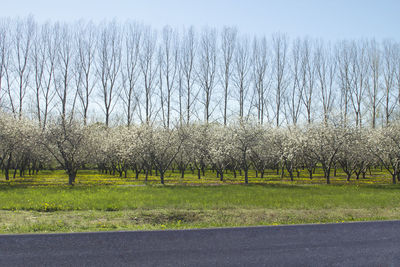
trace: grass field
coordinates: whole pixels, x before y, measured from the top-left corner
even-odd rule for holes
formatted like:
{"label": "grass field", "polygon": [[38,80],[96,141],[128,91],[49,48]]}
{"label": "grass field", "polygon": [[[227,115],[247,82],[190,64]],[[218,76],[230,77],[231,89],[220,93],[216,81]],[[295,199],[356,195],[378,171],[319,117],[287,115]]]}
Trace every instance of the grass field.
{"label": "grass field", "polygon": [[76,187],[66,186],[67,176],[61,171],[44,171],[39,174],[22,178],[18,177],[9,181],[0,180],[0,233],[62,232],[151,229],[177,229],[205,227],[267,225],[305,223],[316,223],[373,220],[400,219],[400,186],[390,184],[392,178],[387,174],[376,170],[364,179],[346,181],[345,176],[339,172],[337,177],[333,177],[331,185],[325,185],[321,173],[317,172],[311,182],[307,177],[306,171],[292,182],[286,177],[282,178],[271,171],[266,178],[255,178],[255,173],[250,173],[250,185],[243,185],[242,176],[235,179],[228,173],[224,182],[219,181],[211,171],[207,172],[205,177],[199,180],[189,170],[183,180],[178,173],[168,173],[166,180],[167,186],[159,186],[159,177],[151,176],[146,184],[142,174],[138,181],[129,174],[127,178],[102,174],[95,171],[82,171],[78,174]]}

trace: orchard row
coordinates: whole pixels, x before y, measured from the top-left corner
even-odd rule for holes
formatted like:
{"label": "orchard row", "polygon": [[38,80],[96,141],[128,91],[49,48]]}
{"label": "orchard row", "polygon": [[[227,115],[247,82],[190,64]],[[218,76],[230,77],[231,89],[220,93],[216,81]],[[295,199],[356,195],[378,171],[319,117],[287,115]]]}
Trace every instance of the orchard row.
{"label": "orchard row", "polygon": [[296,173],[303,169],[307,170],[311,179],[316,167],[322,168],[326,182],[330,184],[330,176],[333,168],[341,168],[347,175],[349,181],[352,176],[363,177],[369,168],[380,166],[386,169],[392,176],[394,184],[400,175],[400,126],[396,124],[377,129],[369,129],[334,126],[329,124],[311,124],[304,127],[286,127],[274,128],[256,123],[239,122],[226,126],[214,123],[191,124],[169,128],[147,125],[149,124],[111,127],[98,123],[87,125],[71,120],[62,119],[48,124],[44,130],[34,121],[16,118],[2,113],[0,119],[0,166],[8,181],[11,170],[19,170],[22,177],[27,171],[38,171],[55,166],[63,169],[69,174],[69,184],[74,184],[76,175],[79,169],[90,167],[123,175],[129,170],[146,173],[146,179],[149,172],[156,170],[162,184],[167,170],[174,168],[183,172],[189,168],[197,170],[199,180],[206,169],[214,169],[222,181],[226,170],[244,172],[244,182],[249,183],[248,171],[255,170],[263,177],[266,169],[284,169],[293,181]]}

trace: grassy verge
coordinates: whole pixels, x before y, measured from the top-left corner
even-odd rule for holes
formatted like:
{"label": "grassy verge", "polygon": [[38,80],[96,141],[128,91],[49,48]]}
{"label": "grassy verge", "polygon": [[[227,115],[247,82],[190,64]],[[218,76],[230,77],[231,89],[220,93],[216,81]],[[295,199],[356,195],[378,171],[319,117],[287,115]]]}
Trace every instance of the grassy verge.
{"label": "grassy verge", "polygon": [[106,231],[133,230],[154,230],[223,227],[290,224],[309,223],[318,223],[378,220],[400,219],[400,209],[389,210],[380,208],[372,209],[340,209],[320,210],[267,209],[202,210],[187,210],[171,209],[141,210],[109,211],[60,211],[48,213],[33,211],[0,211],[0,233],[28,233],[61,232]]}
{"label": "grassy verge", "polygon": [[181,185],[167,186],[89,186],[85,185],[72,187],[59,185],[47,186],[0,185],[0,233],[65,232],[114,230],[163,229],[179,229],[203,227],[267,225],[302,223],[315,223],[372,220],[400,219],[399,194],[400,187],[396,185],[361,185],[357,184],[341,185],[264,184],[258,185],[185,186]]}

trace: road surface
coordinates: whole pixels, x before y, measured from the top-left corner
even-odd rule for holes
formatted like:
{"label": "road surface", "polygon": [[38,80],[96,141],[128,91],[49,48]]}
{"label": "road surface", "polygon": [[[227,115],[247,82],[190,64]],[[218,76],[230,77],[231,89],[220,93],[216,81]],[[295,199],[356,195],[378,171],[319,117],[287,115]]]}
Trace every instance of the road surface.
{"label": "road surface", "polygon": [[0,235],[0,266],[400,266],[400,221],[385,221],[381,222],[279,226],[190,230],[114,232],[59,234],[9,235]]}

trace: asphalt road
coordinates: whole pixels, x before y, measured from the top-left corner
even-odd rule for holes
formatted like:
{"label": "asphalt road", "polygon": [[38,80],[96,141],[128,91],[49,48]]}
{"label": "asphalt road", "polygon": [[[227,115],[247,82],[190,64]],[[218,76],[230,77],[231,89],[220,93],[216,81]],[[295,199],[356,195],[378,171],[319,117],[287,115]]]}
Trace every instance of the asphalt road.
{"label": "asphalt road", "polygon": [[386,221],[381,222],[280,226],[191,230],[124,232],[107,232],[64,234],[4,235],[0,235],[0,266],[400,266],[400,221]]}

